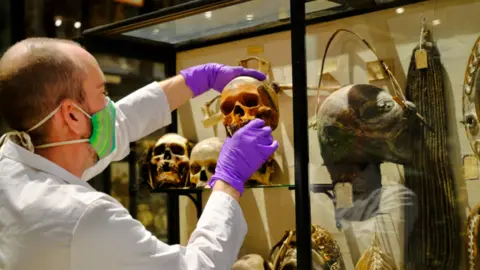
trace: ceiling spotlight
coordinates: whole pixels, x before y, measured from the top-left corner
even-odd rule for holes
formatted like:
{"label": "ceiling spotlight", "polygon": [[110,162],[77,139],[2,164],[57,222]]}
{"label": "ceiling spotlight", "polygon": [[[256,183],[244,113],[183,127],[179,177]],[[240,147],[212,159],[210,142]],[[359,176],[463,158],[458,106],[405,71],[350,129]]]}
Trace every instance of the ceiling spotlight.
{"label": "ceiling spotlight", "polygon": [[212,16],[212,12],[210,11],[206,12],[205,13],[205,18],[210,19]]}
{"label": "ceiling spotlight", "polygon": [[58,27],[62,25],[62,20],[60,19],[56,19],[55,22],[55,26]]}
{"label": "ceiling spotlight", "polygon": [[250,21],[251,20],[253,19],[254,15],[252,14],[247,14],[246,16],[246,20]]}
{"label": "ceiling spotlight", "polygon": [[401,8],[397,8],[396,11],[397,14],[401,14],[404,13],[405,9],[403,7]]}
{"label": "ceiling spotlight", "polygon": [[81,22],[78,21],[74,23],[74,27],[77,29],[79,29],[81,26]]}
{"label": "ceiling spotlight", "polygon": [[432,21],[432,25],[434,25],[435,26],[440,24],[441,23],[440,19],[436,19]]}
{"label": "ceiling spotlight", "polygon": [[157,28],[156,27],[153,31],[154,34],[158,34],[160,31],[161,30]]}

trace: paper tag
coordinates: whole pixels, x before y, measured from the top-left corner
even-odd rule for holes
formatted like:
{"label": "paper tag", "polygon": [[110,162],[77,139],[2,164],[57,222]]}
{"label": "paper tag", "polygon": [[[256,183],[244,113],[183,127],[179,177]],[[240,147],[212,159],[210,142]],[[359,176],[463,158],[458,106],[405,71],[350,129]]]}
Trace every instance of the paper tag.
{"label": "paper tag", "polygon": [[415,52],[416,69],[423,69],[428,68],[428,58],[427,53],[425,49],[420,49],[416,51]]}
{"label": "paper tag", "polygon": [[221,121],[223,120],[223,116],[220,111],[218,113],[209,117],[204,117],[206,118],[202,120],[203,126],[206,128],[208,128],[217,124]]}
{"label": "paper tag", "polygon": [[336,208],[349,208],[353,207],[353,194],[352,187],[351,183],[344,182],[342,183],[337,183],[334,188],[336,201]]}

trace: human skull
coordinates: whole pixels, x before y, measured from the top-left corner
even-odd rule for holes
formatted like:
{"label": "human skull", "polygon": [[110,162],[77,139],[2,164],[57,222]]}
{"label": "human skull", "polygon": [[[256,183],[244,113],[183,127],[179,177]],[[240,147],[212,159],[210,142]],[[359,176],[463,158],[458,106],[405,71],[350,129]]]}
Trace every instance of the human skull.
{"label": "human skull", "polygon": [[224,88],[220,97],[220,109],[224,117],[223,123],[226,129],[227,135],[231,136],[239,129],[255,118],[259,118],[264,120],[266,125],[270,126],[275,131],[279,120],[278,99],[275,92],[271,87],[252,77],[240,76],[229,82]]}
{"label": "human skull", "polygon": [[[227,132],[227,136],[231,137],[237,130],[244,126],[250,121],[256,118],[259,118],[265,121],[265,125],[271,127],[273,131],[277,128],[279,120],[279,112],[278,99],[275,91],[268,85],[254,78],[241,76],[234,79],[226,85],[222,92],[220,99],[220,110],[224,117],[223,123]],[[249,185],[254,184],[269,185],[271,175],[274,170],[274,161],[272,156],[250,178],[248,182]]]}
{"label": "human skull", "polygon": [[215,171],[216,164],[223,144],[224,140],[217,137],[213,137],[201,141],[194,146],[190,158],[190,183],[194,185],[199,188],[202,187],[208,187],[207,183],[211,178]]}
{"label": "human skull", "polygon": [[[410,138],[409,130],[414,119],[412,112],[416,109],[412,102],[406,102],[412,111],[403,109],[386,90],[372,85],[348,85],[331,94],[322,104],[317,115],[317,128],[321,151],[321,155],[335,185],[347,183],[351,185],[352,191],[349,195],[354,204],[348,212],[336,212],[346,219],[355,220],[357,210],[355,206],[362,207],[367,199],[371,203],[370,208],[374,209],[379,206],[381,192],[374,192],[381,189],[380,163],[389,162],[405,164],[411,160],[411,151],[408,147]],[[360,217],[360,220],[371,218],[369,215]]]}
{"label": "human skull", "polygon": [[190,142],[185,138],[177,134],[170,133],[161,137],[150,150],[151,152],[148,156],[150,163],[149,170],[150,186],[153,188],[174,186],[177,187],[185,186],[188,175],[189,167],[189,158]]}
{"label": "human skull", "polygon": [[232,270],[262,270],[266,269],[266,263],[262,256],[261,256],[257,254],[248,254],[244,256],[243,256],[234,263],[232,267]]}

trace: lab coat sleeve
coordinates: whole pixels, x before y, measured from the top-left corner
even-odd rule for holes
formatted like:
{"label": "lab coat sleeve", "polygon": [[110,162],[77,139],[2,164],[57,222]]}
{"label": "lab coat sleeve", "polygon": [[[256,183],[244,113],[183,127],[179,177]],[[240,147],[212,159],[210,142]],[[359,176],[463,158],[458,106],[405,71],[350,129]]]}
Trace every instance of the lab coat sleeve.
{"label": "lab coat sleeve", "polygon": [[72,270],[88,269],[93,270],[115,269],[120,270],[134,270],[185,269],[191,270],[230,269],[237,258],[241,246],[247,231],[247,226],[240,206],[231,196],[219,191],[214,191],[211,195],[193,233],[186,246],[165,244],[152,235],[141,223],[131,217],[126,209],[113,199],[99,199],[89,206],[78,222],[72,237],[71,250],[71,260]]}
{"label": "lab coat sleeve", "polygon": [[100,173],[113,161],[121,160],[129,154],[130,150],[130,143],[140,139],[159,129],[168,125],[171,123],[171,112],[168,100],[163,90],[158,82],[154,82],[139,89],[115,103],[116,111],[116,149],[109,155],[98,162],[84,173],[82,177],[83,180],[88,180]]}

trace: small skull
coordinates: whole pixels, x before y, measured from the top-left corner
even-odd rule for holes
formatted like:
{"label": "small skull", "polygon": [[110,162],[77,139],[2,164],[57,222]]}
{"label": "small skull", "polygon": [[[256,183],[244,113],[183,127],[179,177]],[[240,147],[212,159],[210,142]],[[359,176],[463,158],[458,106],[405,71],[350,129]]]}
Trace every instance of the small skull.
{"label": "small skull", "polygon": [[185,138],[177,134],[170,133],[161,137],[149,151],[147,157],[149,160],[149,183],[152,188],[175,186],[176,187],[182,187],[186,185],[189,168],[189,164],[190,142]]}
{"label": "small skull", "polygon": [[262,270],[267,269],[267,263],[260,254],[249,254],[240,258],[233,264],[232,269],[233,270]]}
{"label": "small skull", "polygon": [[215,171],[216,164],[223,144],[224,140],[216,137],[212,137],[201,141],[193,147],[190,159],[190,183],[194,185],[198,188],[208,187],[207,183],[211,178]]}
{"label": "small skull", "polygon": [[237,130],[245,125],[250,121],[256,118],[263,119],[268,126],[275,130],[278,124],[279,119],[278,100],[275,91],[269,86],[261,82],[254,78],[244,76],[240,76],[228,83],[223,90],[220,99],[220,109],[224,117],[223,123],[226,129],[228,136],[232,136]]}
{"label": "small skull", "polygon": [[[240,76],[228,83],[223,90],[220,99],[220,110],[224,117],[223,123],[227,132],[227,136],[231,137],[237,130],[244,126],[250,121],[256,118],[259,118],[265,121],[265,125],[270,126],[274,131],[278,125],[279,120],[278,99],[275,91],[268,85],[254,78],[244,76]],[[274,161],[272,155],[261,168],[250,177],[248,184],[253,184],[270,185],[270,177],[274,170]]]}

